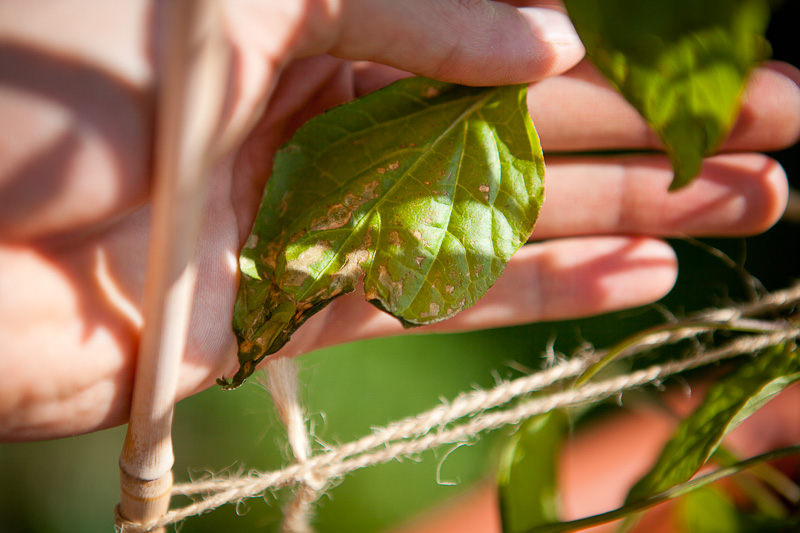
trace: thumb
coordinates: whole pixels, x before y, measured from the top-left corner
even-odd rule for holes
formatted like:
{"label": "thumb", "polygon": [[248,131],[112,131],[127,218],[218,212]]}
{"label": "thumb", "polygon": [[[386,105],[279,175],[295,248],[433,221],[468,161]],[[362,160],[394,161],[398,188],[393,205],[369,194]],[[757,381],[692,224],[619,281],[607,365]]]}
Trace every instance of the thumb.
{"label": "thumb", "polygon": [[534,7],[517,8],[508,4],[486,0],[311,0],[287,2],[265,2],[258,0],[240,0],[225,3],[227,24],[234,47],[240,52],[237,58],[235,102],[231,106],[227,129],[236,132],[248,131],[266,94],[272,89],[280,72],[292,59],[326,53],[346,59],[367,60],[443,81],[472,85],[500,85],[531,82],[564,72],[579,62],[584,54],[584,48],[567,16],[556,8]]}
{"label": "thumb", "polygon": [[567,15],[555,9],[533,7],[517,8],[507,4],[485,0],[346,0],[341,3],[341,9],[333,15],[338,32],[329,48],[305,51],[311,53],[325,52],[347,59],[370,60],[443,81],[474,85],[497,85],[529,82],[561,73],[575,65],[584,56],[584,48]]}

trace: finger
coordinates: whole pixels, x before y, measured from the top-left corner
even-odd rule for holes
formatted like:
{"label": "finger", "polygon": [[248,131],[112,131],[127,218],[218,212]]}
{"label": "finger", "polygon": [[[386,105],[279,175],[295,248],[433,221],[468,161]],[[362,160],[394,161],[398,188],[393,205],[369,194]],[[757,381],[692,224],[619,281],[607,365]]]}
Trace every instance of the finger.
{"label": "finger", "polygon": [[[147,94],[152,88],[148,51],[150,44],[146,23],[147,5],[130,1],[116,7],[104,2],[84,1],[70,3],[0,4],[0,184],[0,240],[19,242],[74,230],[84,230],[101,220],[132,209],[144,202],[148,193],[150,145],[146,138],[152,130],[152,106]],[[93,16],[75,16],[87,12]]]}
{"label": "finger", "polygon": [[403,70],[445,81],[474,85],[497,85],[527,82],[554,75],[569,69],[581,59],[584,49],[568,17],[558,10],[545,8],[517,8],[503,3],[480,0],[467,2],[452,0],[433,2],[422,0],[398,2],[394,0],[352,0],[344,2],[338,16],[338,33],[324,38],[316,36],[313,42],[304,41],[306,54],[326,52],[343,58],[367,60],[393,66]]}
{"label": "finger", "polygon": [[715,236],[755,234],[764,231],[778,220],[786,206],[788,189],[785,173],[777,162],[760,154],[726,154],[707,159],[700,176],[689,186],[674,192],[667,191],[673,175],[666,157],[653,155],[606,158],[549,158],[546,179],[547,196],[532,238],[538,239],[579,235],[632,233],[666,236]]}
{"label": "finger", "polygon": [[[661,144],[654,132],[650,129],[638,113],[602,76],[590,62],[584,61],[564,75],[544,80],[531,86],[528,96],[528,105],[545,151],[582,151],[616,149],[659,149]],[[749,81],[738,120],[722,150],[771,151],[795,144],[800,136],[800,71],[784,63],[772,62],[754,71]]]}
{"label": "finger", "polygon": [[[533,84],[529,89],[528,106],[545,151],[586,151],[632,149],[660,149],[661,145],[656,135],[639,114],[602,76],[587,59],[568,72]],[[738,120],[723,147],[723,151],[773,151],[792,145],[800,138],[800,71],[787,63],[771,62],[754,71],[750,79]],[[412,74],[389,66],[361,62],[354,66],[356,96],[366,94]]]}
{"label": "finger", "polygon": [[354,82],[355,96],[359,97],[375,91],[387,86],[392,83],[401,79],[413,76],[413,74],[390,66],[366,61],[355,61],[353,65]]}
{"label": "finger", "polygon": [[[673,286],[677,273],[677,265],[674,253],[668,245],[658,240],[640,237],[594,237],[556,240],[524,246],[513,258],[498,281],[475,306],[446,321],[412,330],[419,333],[465,331],[588,316],[646,304],[663,297]],[[289,343],[280,354],[295,355],[320,347],[362,339],[398,334],[405,331],[397,320],[366,302],[362,294],[356,293],[336,300],[324,311],[310,320],[304,327],[305,336]]]}

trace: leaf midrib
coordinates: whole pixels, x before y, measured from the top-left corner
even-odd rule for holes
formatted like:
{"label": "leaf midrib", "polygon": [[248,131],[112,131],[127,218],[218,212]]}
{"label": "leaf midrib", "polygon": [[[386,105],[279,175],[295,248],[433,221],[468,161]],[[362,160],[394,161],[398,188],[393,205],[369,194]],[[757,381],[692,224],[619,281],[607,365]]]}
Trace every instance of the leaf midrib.
{"label": "leaf midrib", "polygon": [[[370,219],[372,214],[378,211],[380,207],[385,201],[407,177],[419,165],[425,154],[429,153],[459,124],[466,121],[468,117],[482,107],[501,88],[490,88],[482,95],[443,130],[436,138],[426,145],[426,149],[422,153],[394,182],[392,186],[382,194],[375,204],[361,216],[359,220],[352,227],[350,234],[342,245],[336,250],[331,259],[325,266],[324,272],[328,273],[330,265],[341,258],[342,250],[348,250],[353,237],[361,236],[365,222]],[[427,281],[431,268],[439,254],[444,234],[435,247],[434,260],[427,269],[423,281]],[[374,251],[370,251],[369,269],[365,274],[365,280],[372,277],[374,265]],[[316,279],[301,295],[295,297],[301,300],[307,297],[320,279]],[[451,202],[449,211],[446,219],[448,228],[452,215],[453,202]],[[425,283],[420,284],[411,301],[415,298]],[[456,176],[454,187],[458,186],[460,174]],[[378,227],[378,234],[374,239],[378,240],[382,229]],[[326,233],[320,232],[320,236]],[[396,310],[398,314],[402,311]],[[407,305],[403,310],[408,309]]]}
{"label": "leaf midrib", "polygon": [[[372,125],[365,129],[352,131],[327,147],[324,152],[316,156],[311,167],[336,185],[319,197],[319,201],[324,201],[327,197],[336,196],[337,192],[350,184],[352,180],[346,180],[342,183],[337,183],[330,173],[317,165],[316,161],[323,158],[323,154],[347,144],[355,137],[360,137],[367,133],[375,126],[382,126],[396,122],[406,122],[416,115],[429,112],[433,106],[429,105],[412,114],[400,116],[390,120]],[[288,218],[292,220],[304,220],[315,207],[314,203],[300,213],[290,215],[284,214],[277,219]],[[358,176],[369,171],[376,163],[372,162],[365,167],[354,171],[351,175]],[[470,100],[472,95],[449,101],[445,104],[433,104],[436,105],[456,105],[465,100]],[[418,147],[408,152],[421,152],[420,159],[426,152],[428,147],[433,146],[430,142],[423,147]],[[298,142],[294,145],[304,150],[313,150],[308,144]],[[385,155],[383,159],[395,158],[397,153],[405,151],[401,149],[394,152],[390,155]],[[453,123],[457,123],[466,114],[462,112]],[[493,94],[499,88],[494,88],[486,91]],[[401,175],[396,181],[404,180],[405,175]],[[384,195],[388,194],[394,187],[393,185]],[[440,140],[441,136],[433,142]]]}

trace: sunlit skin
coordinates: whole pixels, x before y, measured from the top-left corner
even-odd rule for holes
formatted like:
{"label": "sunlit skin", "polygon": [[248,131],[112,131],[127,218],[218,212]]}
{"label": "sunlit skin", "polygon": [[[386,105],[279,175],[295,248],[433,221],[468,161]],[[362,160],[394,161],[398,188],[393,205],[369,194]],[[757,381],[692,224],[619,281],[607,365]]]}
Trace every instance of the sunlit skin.
{"label": "sunlit skin", "polygon": [[[529,105],[548,163],[546,200],[533,239],[514,258],[501,278],[477,306],[426,331],[459,331],[593,315],[654,302],[670,290],[678,273],[676,259],[664,236],[747,236],[767,230],[786,207],[787,180],[778,163],[760,153],[793,145],[800,134],[800,74],[790,65],[770,62],[752,74],[737,125],[718,156],[710,158],[697,182],[675,193],[666,193],[672,174],[664,155],[596,158],[546,155],[550,152],[658,148],[658,141],[632,108],[582,59],[584,51],[562,11],[551,2],[515,2],[526,9],[486,1],[368,0],[273,2],[233,0],[222,3],[234,56],[225,126],[242,140],[216,164],[198,249],[199,273],[189,339],[180,374],[178,398],[198,393],[237,368],[230,316],[236,289],[236,256],[250,228],[275,150],[308,118],[332,106],[375,89],[411,72],[447,81],[478,85],[530,82]],[[86,0],[48,3],[0,0],[0,441],[38,440],[90,432],[125,423],[130,406],[131,382],[142,318],[140,312],[148,231],[153,110],[154,59],[160,51],[159,11],[144,0],[122,3]],[[402,333],[400,323],[367,304],[359,292],[339,299],[309,321],[280,353],[294,357],[323,346]],[[593,512],[592,497],[581,492],[566,465],[563,474],[577,503],[566,503],[571,518]],[[653,438],[665,436],[670,423],[650,414]],[[568,453],[595,461],[597,453],[582,453],[580,436]],[[625,440],[625,418],[611,438]]]}

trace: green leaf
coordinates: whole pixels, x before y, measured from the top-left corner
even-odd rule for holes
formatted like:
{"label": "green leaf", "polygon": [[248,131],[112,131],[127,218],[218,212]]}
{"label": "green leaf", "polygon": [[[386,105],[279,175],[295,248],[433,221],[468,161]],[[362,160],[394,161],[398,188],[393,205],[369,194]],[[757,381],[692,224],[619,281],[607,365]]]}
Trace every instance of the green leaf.
{"label": "green leaf", "polygon": [[[723,490],[717,485],[708,485],[683,495],[676,503],[675,514],[678,530],[694,533],[710,533],[797,532],[800,520],[800,516],[791,516],[785,512],[778,516],[772,513],[765,513],[759,510],[757,506],[753,508],[753,501],[743,509],[737,508],[729,492]],[[747,475],[749,471],[742,471],[731,477],[733,481]],[[765,461],[748,470],[751,471],[759,467],[770,467]],[[736,467],[737,463],[730,466]]]}
{"label": "green leaf", "polygon": [[665,445],[655,465],[629,492],[626,502],[642,500],[688,480],[705,464],[720,444],[726,435],[763,405],[787,387],[800,379],[800,350],[787,350],[782,347],[773,347],[743,364],[737,371],[713,385],[709,390],[702,405],[681,423],[673,436]]}
{"label": "green leaf", "polygon": [[501,513],[504,533],[514,533],[523,532],[535,526],[558,521],[557,465],[561,446],[569,428],[567,413],[559,409],[530,419],[523,424],[506,445],[501,458],[498,480]]}
{"label": "green leaf", "polygon": [[682,525],[680,531],[689,531],[693,533],[737,533],[742,531],[741,527],[742,521],[734,504],[726,494],[711,486],[707,486],[688,493],[680,499],[676,509],[679,521]]}
{"label": "green leaf", "polygon": [[[747,473],[734,478],[737,487],[749,501],[752,508],[759,514],[766,517],[782,519],[788,517],[788,512],[780,498],[783,489],[789,488],[788,494],[797,487],[790,478],[771,465],[761,465],[752,469]],[[739,462],[739,458],[728,450],[724,445],[720,445],[712,455],[711,461],[723,467]],[[788,501],[792,501],[790,496]]]}
{"label": "green leaf", "polygon": [[526,85],[489,88],[465,87],[412,77],[330,111],[306,123],[276,156],[273,174],[267,184],[255,225],[240,258],[241,280],[232,323],[239,342],[239,370],[231,383],[219,380],[227,389],[240,385],[261,359],[281,348],[304,321],[339,296],[353,291],[362,278],[366,300],[399,318],[406,326],[428,324],[450,317],[474,304],[499,277],[509,259],[530,236],[543,198],[544,163],[541,149],[526,107]]}
{"label": "green leaf", "polygon": [[769,16],[769,6],[767,0],[683,0],[661,1],[623,0],[565,0],[568,12],[586,48],[588,56],[655,130],[667,151],[674,170],[673,190],[686,185],[700,172],[703,157],[715,152],[728,134],[737,116],[746,77],[755,64],[769,56],[769,45],[763,37]]}

